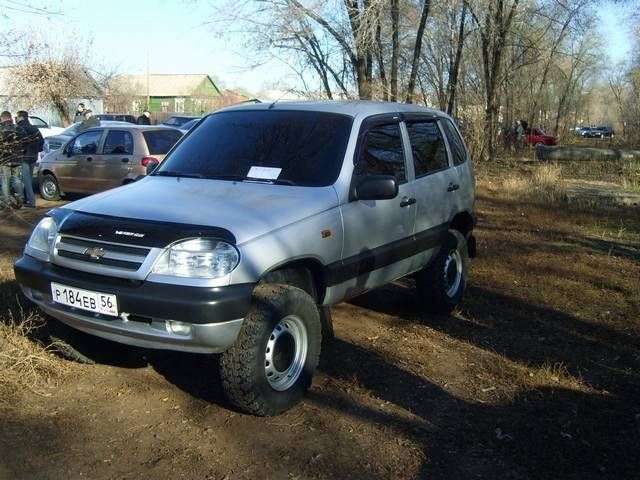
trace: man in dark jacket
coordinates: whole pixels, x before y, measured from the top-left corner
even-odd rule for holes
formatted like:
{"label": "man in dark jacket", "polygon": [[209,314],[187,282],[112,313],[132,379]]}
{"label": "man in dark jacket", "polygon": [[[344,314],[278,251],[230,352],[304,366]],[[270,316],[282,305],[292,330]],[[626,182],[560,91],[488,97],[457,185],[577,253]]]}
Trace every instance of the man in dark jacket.
{"label": "man in dark jacket", "polygon": [[80,122],[84,120],[85,105],[83,103],[79,103],[76,112],[74,116],[74,123],[76,122]]}
{"label": "man in dark jacket", "polygon": [[8,208],[11,204],[10,197],[10,184],[12,173],[12,167],[20,163],[22,154],[21,145],[21,129],[15,126],[10,112],[4,110],[0,115],[0,176],[2,200],[2,207]]}
{"label": "man in dark jacket", "polygon": [[137,124],[140,125],[149,125],[151,124],[150,117],[150,113],[148,110],[144,110],[142,115],[140,115],[137,119]]}
{"label": "man in dark jacket", "polygon": [[16,115],[16,123],[22,129],[23,133],[21,140],[23,153],[21,165],[22,171],[22,179],[25,191],[26,202],[25,206],[35,208],[36,204],[32,181],[34,166],[38,158],[38,154],[43,148],[44,141],[39,129],[30,124],[27,111],[19,111]]}

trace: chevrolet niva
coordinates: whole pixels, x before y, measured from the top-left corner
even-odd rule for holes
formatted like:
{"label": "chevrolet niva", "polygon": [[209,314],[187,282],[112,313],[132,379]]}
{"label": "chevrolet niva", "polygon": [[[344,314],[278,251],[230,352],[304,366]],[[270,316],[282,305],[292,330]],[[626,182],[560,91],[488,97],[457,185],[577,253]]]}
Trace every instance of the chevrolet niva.
{"label": "chevrolet niva", "polygon": [[25,295],[50,316],[87,333],[133,346],[220,355],[222,387],[235,406],[256,415],[276,415],[295,405],[309,387],[319,360],[322,336],[332,336],[330,306],[412,273],[425,307],[435,312],[449,312],[461,301],[468,272],[468,258],[474,255],[474,177],[468,153],[452,118],[441,112],[412,105],[354,101],[247,104],[212,113],[181,139],[152,174],[136,182],[53,209],[36,226],[14,271]]}

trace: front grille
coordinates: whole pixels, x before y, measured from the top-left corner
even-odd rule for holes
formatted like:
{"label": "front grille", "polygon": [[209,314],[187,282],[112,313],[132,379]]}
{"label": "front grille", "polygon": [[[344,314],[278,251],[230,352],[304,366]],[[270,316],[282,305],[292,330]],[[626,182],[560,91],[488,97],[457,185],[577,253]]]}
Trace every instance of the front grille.
{"label": "front grille", "polygon": [[81,264],[100,265],[117,268],[130,271],[137,271],[142,265],[150,252],[150,248],[120,245],[88,239],[62,235],[56,246],[56,252],[57,256],[72,260]]}

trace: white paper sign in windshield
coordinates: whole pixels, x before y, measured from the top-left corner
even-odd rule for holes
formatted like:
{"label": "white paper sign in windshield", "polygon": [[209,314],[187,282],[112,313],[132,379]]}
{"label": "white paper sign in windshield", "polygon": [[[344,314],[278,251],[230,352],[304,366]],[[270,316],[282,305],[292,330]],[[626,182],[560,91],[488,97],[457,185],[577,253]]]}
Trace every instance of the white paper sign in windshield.
{"label": "white paper sign in windshield", "polygon": [[273,180],[277,179],[280,174],[282,170],[281,168],[267,167],[256,166],[252,166],[249,171],[247,175],[248,178],[262,179],[267,180]]}

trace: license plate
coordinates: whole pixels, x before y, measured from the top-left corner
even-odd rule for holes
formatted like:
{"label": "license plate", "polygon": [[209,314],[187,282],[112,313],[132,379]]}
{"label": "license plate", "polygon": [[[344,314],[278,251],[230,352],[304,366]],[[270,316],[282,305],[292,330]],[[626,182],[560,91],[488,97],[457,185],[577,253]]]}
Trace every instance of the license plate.
{"label": "license plate", "polygon": [[81,289],[51,282],[51,291],[53,300],[58,303],[88,311],[99,313],[112,316],[118,316],[117,297],[113,295]]}

